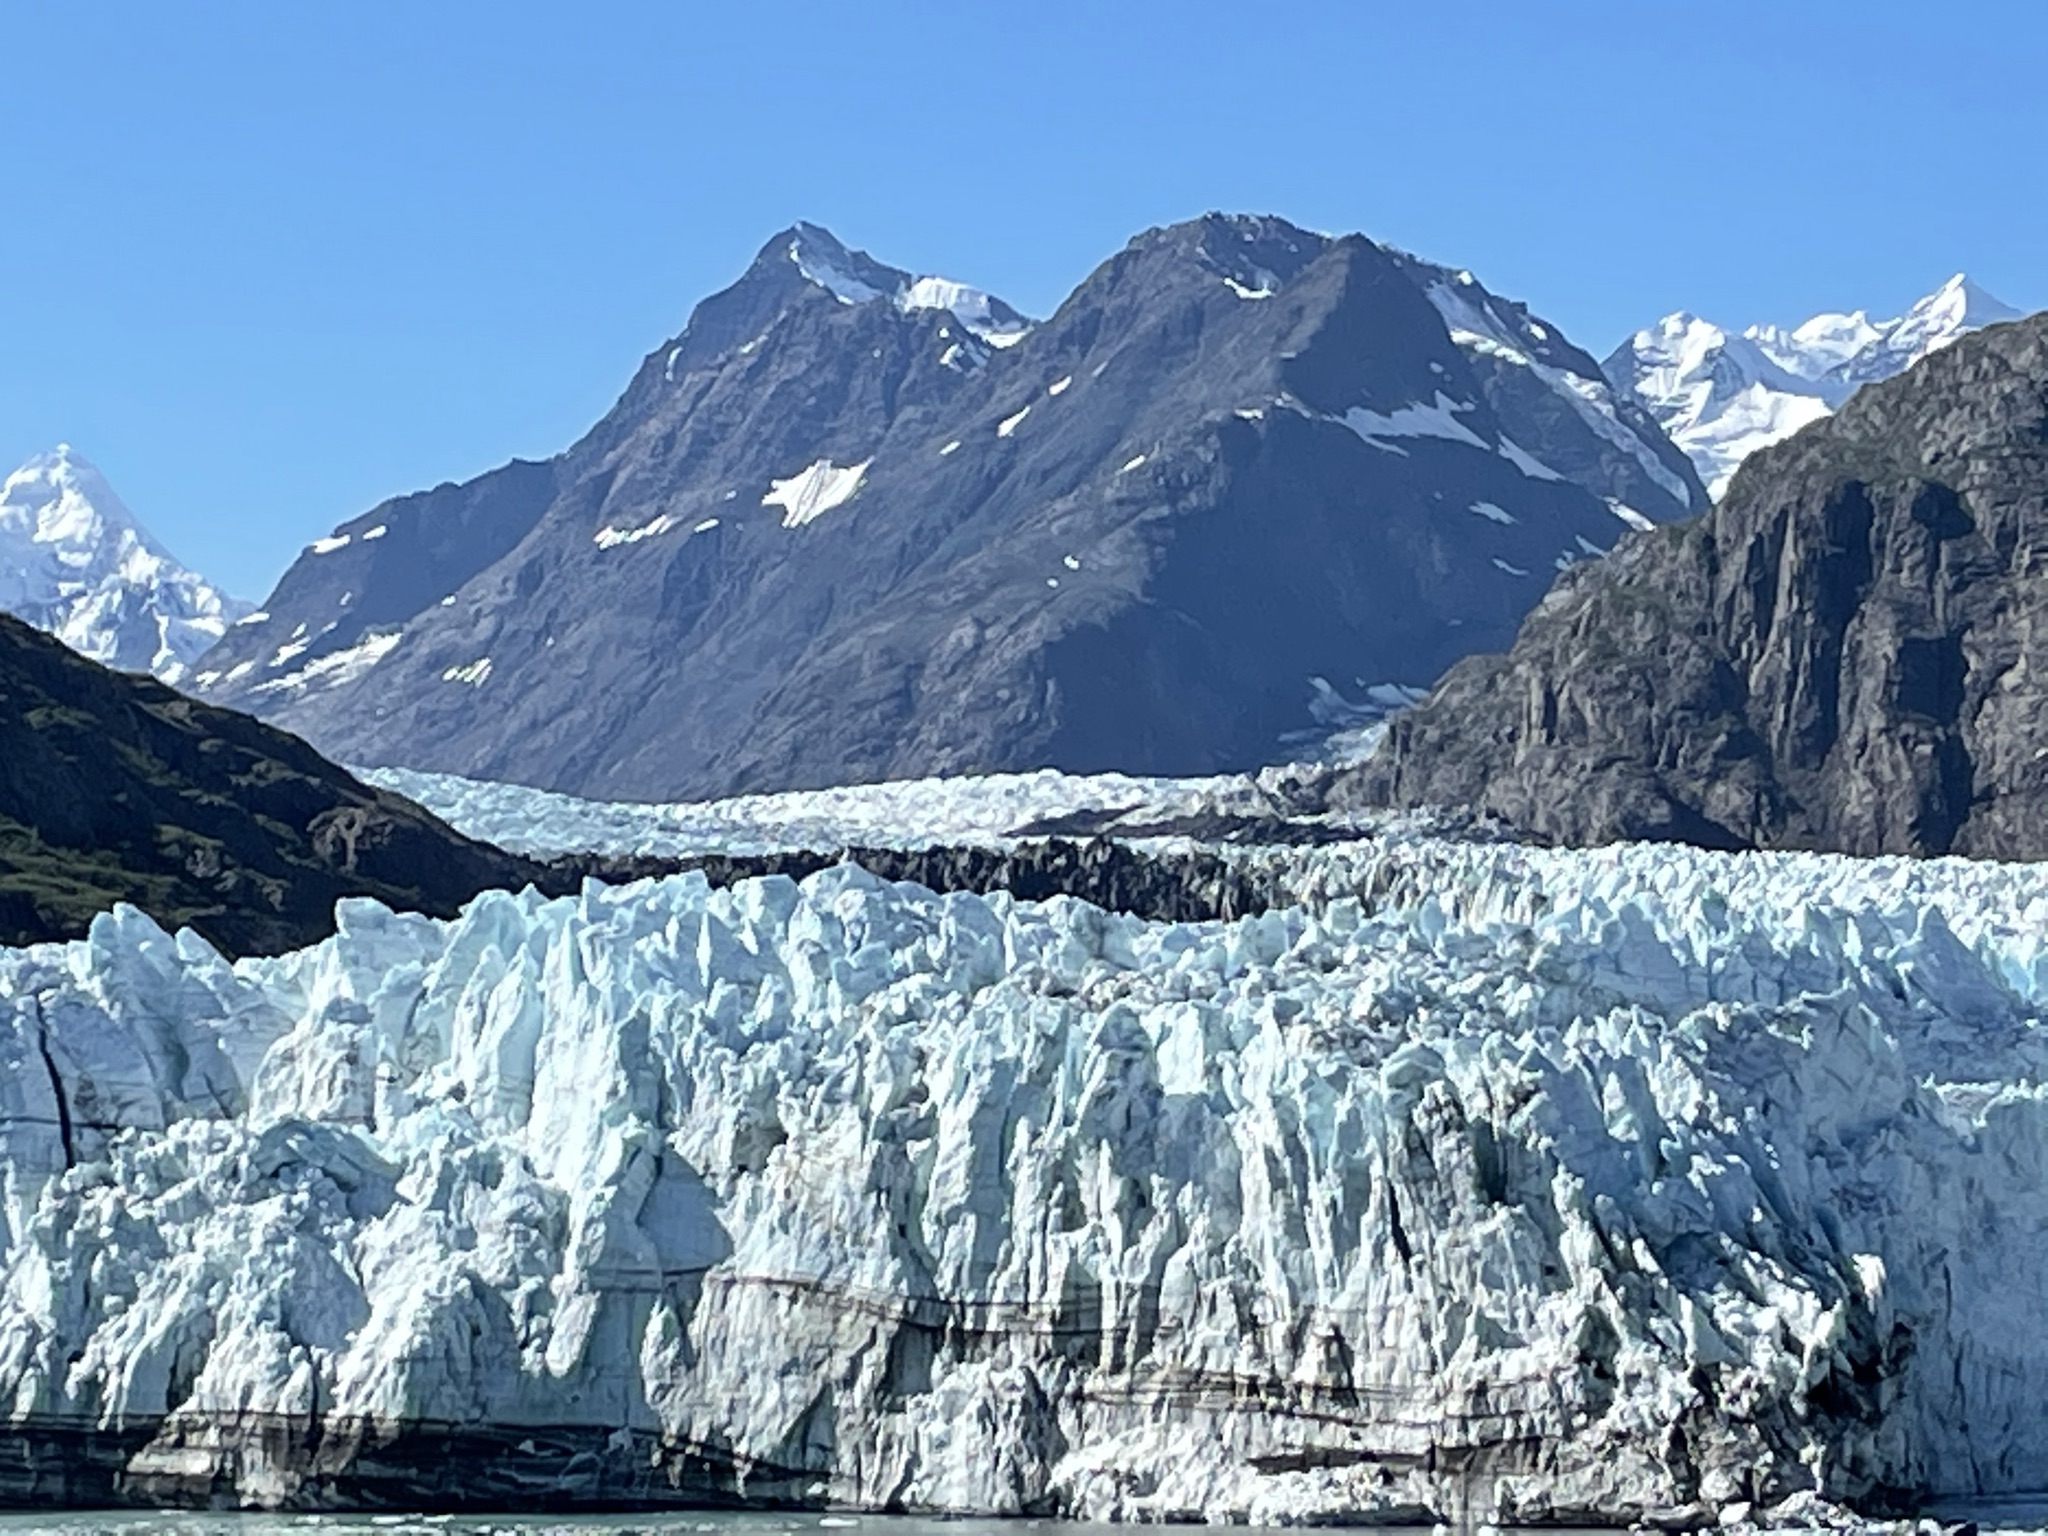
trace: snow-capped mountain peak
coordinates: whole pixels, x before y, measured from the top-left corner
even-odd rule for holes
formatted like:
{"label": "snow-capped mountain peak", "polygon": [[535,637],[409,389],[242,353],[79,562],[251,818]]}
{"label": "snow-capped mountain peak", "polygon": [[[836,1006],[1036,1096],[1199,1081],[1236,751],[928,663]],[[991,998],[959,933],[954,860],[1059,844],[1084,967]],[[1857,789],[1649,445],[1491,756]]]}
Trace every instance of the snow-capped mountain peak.
{"label": "snow-capped mountain peak", "polygon": [[180,565],[139,523],[96,467],[65,443],[31,458],[0,483],[0,607],[53,634],[86,656],[123,670],[148,671],[174,684],[247,608]]}
{"label": "snow-capped mountain peak", "polygon": [[861,251],[853,250],[820,226],[800,222],[790,230],[784,243],[786,256],[806,281],[850,305],[887,299],[905,314],[931,310],[949,311],[969,332],[998,347],[1012,344],[1029,331],[1031,322],[998,296],[941,275],[917,275],[884,265]]}
{"label": "snow-capped mountain peak", "polygon": [[1895,352],[1910,353],[1915,360],[1967,333],[1997,323],[2019,319],[2024,313],[1989,293],[1960,272],[1940,288],[1915,304],[1894,324],[1886,341]]}
{"label": "snow-capped mountain peak", "polygon": [[1866,310],[1823,313],[1792,327],[1756,323],[1737,333],[1681,310],[1636,333],[1606,361],[1605,370],[1617,387],[1634,395],[1688,454],[1717,498],[1746,457],[1834,410],[1863,384],[1892,377],[1967,333],[2023,315],[1959,272],[1896,318],[1874,320]]}

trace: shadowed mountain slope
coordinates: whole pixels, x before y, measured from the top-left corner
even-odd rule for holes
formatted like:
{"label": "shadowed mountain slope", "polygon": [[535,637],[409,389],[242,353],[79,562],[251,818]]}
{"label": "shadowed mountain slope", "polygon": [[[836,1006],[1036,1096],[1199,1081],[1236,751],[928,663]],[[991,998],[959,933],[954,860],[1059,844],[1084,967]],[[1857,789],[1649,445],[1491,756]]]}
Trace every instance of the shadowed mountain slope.
{"label": "shadowed mountain slope", "polygon": [[195,702],[148,678],[111,672],[8,615],[0,619],[0,945],[75,937],[116,900],[132,903],[166,926],[190,925],[229,954],[282,951],[317,941],[334,930],[334,902],[345,895],[373,896],[395,907],[449,916],[482,888],[524,885],[541,873],[540,866],[462,837],[407,799],[361,784],[296,738],[234,712]]}
{"label": "shadowed mountain slope", "polygon": [[1965,336],[1892,381],[1865,386],[1834,416],[1747,461],[1720,506],[1698,521],[1632,536],[1609,560],[1566,573],[1530,616],[1509,654],[1473,657],[1451,670],[1423,707],[1395,722],[1374,759],[1336,786],[1339,803],[1468,805],[1542,837],[1578,843],[1667,837],[1715,845],[2048,857],[2048,315]]}
{"label": "shadowed mountain slope", "polygon": [[1286,758],[1307,736],[1367,717],[1475,648],[1504,645],[1555,566],[1603,552],[1628,523],[1667,520],[1705,504],[1696,476],[1647,415],[1609,390],[1592,359],[1474,280],[1351,236],[1334,240],[1270,219],[1213,216],[1142,235],[1091,275],[1049,320],[1032,326],[989,295],[883,266],[808,225],[775,237],[737,284],[700,305],[685,332],[649,356],[612,413],[561,457],[386,504],[310,547],[263,608],[203,661],[196,683],[206,697],[274,719],[345,761],[465,773],[604,798],[668,799],[1045,765],[1187,775]]}

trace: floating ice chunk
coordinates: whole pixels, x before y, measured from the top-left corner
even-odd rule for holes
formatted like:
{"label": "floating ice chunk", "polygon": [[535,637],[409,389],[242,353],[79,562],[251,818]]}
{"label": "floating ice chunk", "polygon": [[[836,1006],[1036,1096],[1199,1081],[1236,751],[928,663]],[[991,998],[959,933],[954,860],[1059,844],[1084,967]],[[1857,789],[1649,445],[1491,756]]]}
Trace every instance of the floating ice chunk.
{"label": "floating ice chunk", "polygon": [[719,526],[721,520],[716,516],[706,518],[694,524],[691,531],[695,533],[707,532]]}
{"label": "floating ice chunk", "polygon": [[1048,396],[1057,397],[1066,391],[1072,383],[1072,378],[1070,374],[1061,378],[1050,384],[1047,389]]}
{"label": "floating ice chunk", "polygon": [[1081,562],[1076,556],[1069,554],[1063,557],[1063,564],[1070,570],[1079,570],[1081,567]]}
{"label": "floating ice chunk", "polygon": [[961,443],[958,439],[947,442],[939,451],[940,456],[948,456],[960,449]]}
{"label": "floating ice chunk", "polygon": [[1120,475],[1136,470],[1147,462],[1147,454],[1140,453],[1120,466],[1116,473]]}
{"label": "floating ice chunk", "polygon": [[1019,411],[999,423],[996,429],[996,435],[1000,438],[1009,438],[1029,414],[1032,408],[1028,403]]}
{"label": "floating ice chunk", "polygon": [[1493,502],[1481,501],[1472,504],[1469,510],[1496,523],[1504,525],[1515,525],[1519,520]]}

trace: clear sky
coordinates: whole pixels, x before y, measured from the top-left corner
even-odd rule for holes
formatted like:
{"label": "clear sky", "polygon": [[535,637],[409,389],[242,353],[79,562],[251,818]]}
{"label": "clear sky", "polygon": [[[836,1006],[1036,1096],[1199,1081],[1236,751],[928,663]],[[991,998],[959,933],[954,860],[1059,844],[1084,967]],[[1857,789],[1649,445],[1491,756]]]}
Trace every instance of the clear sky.
{"label": "clear sky", "polygon": [[1891,314],[1960,268],[2016,305],[2047,305],[2048,4],[2040,0],[1467,0],[1294,0],[1067,0],[688,3],[684,0],[135,4],[0,0],[0,154],[7,227],[0,239],[0,457],[9,465],[61,439],[89,455],[177,555],[242,595],[260,598],[302,544],[386,496],[564,448],[609,406],[638,363],[780,228],[807,217],[890,263],[973,281],[1040,315],[1135,231],[1211,209],[1277,212],[1316,229],[1363,232],[1473,270],[1494,290],[1526,300],[1596,355],[1662,312],[1685,307],[1734,325],[1860,306]]}

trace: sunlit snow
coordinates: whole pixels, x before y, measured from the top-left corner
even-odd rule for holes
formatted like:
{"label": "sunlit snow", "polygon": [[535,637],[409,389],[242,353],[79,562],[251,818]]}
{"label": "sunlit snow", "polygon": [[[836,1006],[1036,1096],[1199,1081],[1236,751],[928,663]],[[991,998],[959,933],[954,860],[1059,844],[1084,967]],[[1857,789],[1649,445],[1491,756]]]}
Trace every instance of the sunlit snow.
{"label": "sunlit snow", "polygon": [[1456,418],[1458,412],[1471,410],[1472,406],[1453,401],[1439,390],[1433,403],[1413,403],[1384,414],[1355,406],[1338,419],[1374,448],[1397,450],[1386,439],[1429,437],[1445,439],[1484,449],[1491,447]]}
{"label": "sunlit snow", "polygon": [[840,468],[827,459],[820,459],[789,479],[771,481],[771,489],[761,498],[764,505],[784,508],[783,527],[792,529],[806,524],[850,500],[858,488],[873,459]]}
{"label": "sunlit snow", "polygon": [[670,515],[662,514],[645,524],[634,528],[622,530],[609,525],[599,529],[592,538],[599,549],[608,550],[629,545],[657,536],[676,526],[677,520]]}

